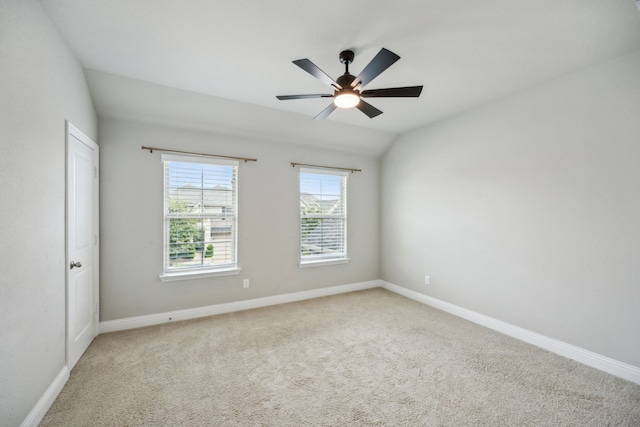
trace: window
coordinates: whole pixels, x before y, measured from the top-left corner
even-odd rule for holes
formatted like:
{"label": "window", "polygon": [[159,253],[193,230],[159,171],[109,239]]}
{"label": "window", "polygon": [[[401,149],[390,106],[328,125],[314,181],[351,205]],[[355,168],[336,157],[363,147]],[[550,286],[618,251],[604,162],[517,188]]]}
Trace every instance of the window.
{"label": "window", "polygon": [[166,280],[227,274],[237,274],[237,176],[238,162],[203,157],[187,156],[163,155],[164,169],[164,217],[165,221],[164,272],[160,279]]}
{"label": "window", "polygon": [[339,171],[301,168],[299,177],[300,181],[300,267],[333,263],[347,262],[346,228],[347,224],[346,191],[348,173]]}

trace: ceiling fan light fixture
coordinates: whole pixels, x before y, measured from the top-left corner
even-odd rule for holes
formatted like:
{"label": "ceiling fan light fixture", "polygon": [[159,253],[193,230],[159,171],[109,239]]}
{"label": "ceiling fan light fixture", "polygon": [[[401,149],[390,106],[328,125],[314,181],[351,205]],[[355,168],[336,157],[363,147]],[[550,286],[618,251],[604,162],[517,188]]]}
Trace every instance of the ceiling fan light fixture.
{"label": "ceiling fan light fixture", "polygon": [[337,94],[334,99],[334,103],[337,107],[342,108],[352,108],[358,105],[360,101],[360,97],[354,91],[348,90],[344,90]]}

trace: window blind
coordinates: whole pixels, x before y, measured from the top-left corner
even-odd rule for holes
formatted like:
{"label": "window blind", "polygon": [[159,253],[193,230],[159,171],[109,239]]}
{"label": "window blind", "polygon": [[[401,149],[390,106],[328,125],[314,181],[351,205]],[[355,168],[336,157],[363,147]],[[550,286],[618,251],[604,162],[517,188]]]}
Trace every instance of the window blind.
{"label": "window blind", "polygon": [[346,194],[348,173],[343,171],[325,170],[306,168],[301,168],[299,173],[300,185],[300,258],[302,263],[307,262],[347,258],[347,215]]}
{"label": "window blind", "polygon": [[193,156],[166,155],[162,156],[164,164],[164,208],[165,228],[164,273],[182,271],[224,269],[237,267],[237,176],[238,162],[234,161]]}

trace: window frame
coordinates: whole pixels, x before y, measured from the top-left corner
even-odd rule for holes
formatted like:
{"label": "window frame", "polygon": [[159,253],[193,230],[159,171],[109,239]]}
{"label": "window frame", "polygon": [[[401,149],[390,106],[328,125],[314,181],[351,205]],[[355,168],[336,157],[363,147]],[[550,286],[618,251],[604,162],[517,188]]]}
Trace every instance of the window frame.
{"label": "window frame", "polygon": [[[238,265],[238,193],[239,161],[204,156],[188,155],[162,154],[163,175],[163,248],[162,273],[159,278],[163,282],[232,275],[237,275],[241,270]],[[230,263],[222,264],[218,266],[205,265],[170,268],[169,264],[170,254],[170,217],[168,202],[168,175],[170,162],[219,165],[217,166],[230,166],[234,168],[235,179],[234,181],[235,187],[232,199],[234,203],[233,210],[232,240],[234,260]],[[207,218],[201,214],[192,216],[196,218]],[[213,213],[210,218],[214,218]]]}
{"label": "window frame", "polygon": [[[348,256],[348,204],[347,200],[348,194],[348,182],[349,172],[335,169],[325,168],[301,167],[298,172],[298,212],[299,222],[298,226],[299,240],[298,250],[299,252],[299,268],[305,268],[349,263],[350,259]],[[300,204],[302,193],[301,183],[302,185],[303,174],[327,175],[340,177],[340,196],[343,206],[343,212],[340,217],[343,225],[343,241],[342,252],[338,254],[323,255],[303,256],[302,252],[303,238],[302,222],[304,217],[300,208]]]}

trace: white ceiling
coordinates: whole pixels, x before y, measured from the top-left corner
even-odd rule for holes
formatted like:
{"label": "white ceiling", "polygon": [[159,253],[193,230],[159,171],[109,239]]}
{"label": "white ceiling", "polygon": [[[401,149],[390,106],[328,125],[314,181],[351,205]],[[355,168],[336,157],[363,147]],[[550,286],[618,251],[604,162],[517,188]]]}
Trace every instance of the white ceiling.
{"label": "white ceiling", "polygon": [[[288,139],[287,131],[277,136],[277,128],[304,121],[300,128],[312,134],[319,129],[318,140],[331,141],[336,133],[351,135],[343,144],[354,144],[358,134],[380,140],[370,153],[379,155],[395,136],[539,84],[640,49],[640,14],[633,0],[393,0],[307,1],[295,0],[39,0],[75,54],[87,72],[90,87],[99,115],[136,102],[129,94],[137,84],[144,93],[158,91],[148,102],[138,100],[137,110],[150,109],[178,94],[167,87],[195,93],[183,96],[182,115],[194,112],[190,120],[219,126],[224,120],[230,126],[251,122],[267,126],[264,115],[277,122],[275,139]],[[290,62],[307,57],[334,79],[345,71],[337,58],[340,51],[351,47],[357,55],[349,70],[356,76],[383,46],[402,58],[366,87],[370,89],[424,84],[421,98],[369,100],[385,113],[371,120],[356,109],[335,111],[324,124],[311,119],[331,101],[326,99],[278,101],[275,95],[332,92],[320,82]],[[221,110],[219,97],[240,102],[232,104],[238,112],[235,121],[221,113],[219,118],[202,115],[202,102],[210,104],[209,114],[214,117]],[[189,96],[197,104],[189,108]]]}

